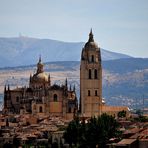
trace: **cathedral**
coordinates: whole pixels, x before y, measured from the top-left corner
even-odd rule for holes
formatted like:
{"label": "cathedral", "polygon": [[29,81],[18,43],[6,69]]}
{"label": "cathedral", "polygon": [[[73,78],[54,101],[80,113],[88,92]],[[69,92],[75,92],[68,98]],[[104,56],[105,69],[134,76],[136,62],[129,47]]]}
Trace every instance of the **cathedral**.
{"label": "cathedral", "polygon": [[86,117],[95,116],[101,115],[102,97],[102,76],[101,57],[100,49],[97,44],[98,43],[95,43],[93,35],[92,30],[91,30],[88,41],[84,46],[84,47],[82,50],[81,58],[80,71],[80,100],[81,112],[83,116],[88,116]]}
{"label": "cathedral", "polygon": [[3,112],[5,113],[22,114],[26,113],[30,113],[38,115],[48,115],[59,116],[68,119],[72,119],[75,115],[77,112],[77,99],[75,90],[75,86],[72,91],[71,89],[72,88],[68,89],[67,79],[65,80],[65,84],[61,86],[55,84],[51,86],[50,73],[48,76],[44,71],[44,66],[41,61],[41,56],[37,64],[37,69],[36,73],[32,76],[30,74],[29,87],[16,88],[16,89],[11,90],[9,86],[5,86],[4,93],[4,107]]}
{"label": "cathedral", "polygon": [[102,74],[101,57],[101,53],[100,48],[94,40],[93,34],[91,29],[88,40],[82,49],[80,65],[80,99],[79,110],[78,107],[78,103],[75,90],[75,86],[72,91],[68,89],[67,79],[65,80],[65,84],[61,86],[55,84],[51,85],[50,75],[47,75],[44,71],[44,65],[43,65],[40,56],[37,66],[37,70],[35,74],[30,76],[29,87],[18,88],[11,90],[9,86],[5,86],[4,93],[4,104],[3,113],[8,114],[6,113],[11,113],[20,114],[29,113],[37,115],[48,115],[59,116],[68,119],[73,119],[75,115],[79,112],[81,117],[87,117],[100,116],[103,112],[117,117],[118,112],[124,110],[128,113],[128,108],[123,106],[109,106],[105,104],[102,98]]}
{"label": "cathedral", "polygon": [[80,67],[80,108],[81,116],[86,117],[100,116],[102,113],[106,113],[113,116],[117,117],[118,113],[119,112],[124,110],[127,114],[128,117],[129,113],[128,107],[122,106],[112,106],[106,105],[104,100],[102,98],[102,72],[101,57],[101,53],[100,48],[94,40],[94,35],[93,37],[92,29],[89,34],[89,38],[85,45],[84,46],[83,50],[82,48]]}

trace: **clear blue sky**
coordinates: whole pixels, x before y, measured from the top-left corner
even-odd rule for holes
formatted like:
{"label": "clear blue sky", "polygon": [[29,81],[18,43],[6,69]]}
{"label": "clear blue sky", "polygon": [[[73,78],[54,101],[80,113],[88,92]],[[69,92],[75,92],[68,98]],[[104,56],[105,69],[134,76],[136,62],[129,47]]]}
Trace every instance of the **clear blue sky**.
{"label": "clear blue sky", "polygon": [[20,33],[25,36],[32,37],[53,39],[71,42],[87,41],[89,31],[92,26],[93,30],[96,42],[103,48],[113,51],[127,54],[138,57],[148,57],[148,0],[0,0],[0,37],[16,37]]}

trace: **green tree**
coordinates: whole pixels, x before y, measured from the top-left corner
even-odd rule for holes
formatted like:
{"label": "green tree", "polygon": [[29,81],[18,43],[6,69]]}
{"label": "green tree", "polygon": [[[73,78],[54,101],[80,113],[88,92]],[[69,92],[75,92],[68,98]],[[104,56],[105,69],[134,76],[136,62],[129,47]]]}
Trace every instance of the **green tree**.
{"label": "green tree", "polygon": [[119,137],[121,133],[119,132],[118,127],[119,129],[119,124],[115,119],[114,117],[106,114],[102,114],[99,118],[98,116],[98,127],[100,130],[98,134],[99,135],[98,144],[100,148],[105,148],[106,144],[108,143],[110,138],[112,138]]}
{"label": "green tree", "polygon": [[66,129],[65,133],[64,134],[64,138],[66,142],[70,145],[71,148],[74,143],[75,146],[79,143],[80,137],[81,126],[79,118],[74,119],[76,120],[71,121]]}
{"label": "green tree", "polygon": [[96,146],[98,142],[99,137],[100,135],[98,134],[100,131],[98,124],[98,119],[94,117],[93,116],[85,126],[85,131],[84,135],[85,139],[84,137],[85,140],[81,141],[80,146],[81,144],[81,147],[91,148],[96,147]]}
{"label": "green tree", "polygon": [[138,109],[137,111],[136,109],[136,113],[138,116],[142,116],[142,110]]}
{"label": "green tree", "polygon": [[100,148],[105,148],[106,144],[108,143],[110,138],[114,137],[118,137],[120,133],[118,130],[119,125],[117,121],[112,116],[105,114],[103,114],[97,118],[96,117],[92,117],[88,123],[87,123],[85,131],[85,139],[84,143],[81,143],[81,145],[82,145],[89,148],[95,148],[97,144]]}
{"label": "green tree", "polygon": [[120,133],[118,130],[119,125],[117,121],[111,116],[106,114],[102,114],[102,115],[96,118],[97,117],[93,117],[87,122],[89,123],[85,123],[85,120],[80,121],[78,118],[69,123],[69,124],[64,134],[64,137],[67,143],[69,143],[69,144],[71,148],[73,144],[78,147],[81,148],[95,148],[97,144],[100,148],[105,148],[106,144],[109,143],[109,139],[115,137],[119,137]]}
{"label": "green tree", "polygon": [[142,122],[148,122],[148,117],[142,116],[137,117],[139,118],[135,118],[135,121]]}
{"label": "green tree", "polygon": [[126,117],[126,111],[124,110],[120,111],[118,113],[118,118],[121,118]]}

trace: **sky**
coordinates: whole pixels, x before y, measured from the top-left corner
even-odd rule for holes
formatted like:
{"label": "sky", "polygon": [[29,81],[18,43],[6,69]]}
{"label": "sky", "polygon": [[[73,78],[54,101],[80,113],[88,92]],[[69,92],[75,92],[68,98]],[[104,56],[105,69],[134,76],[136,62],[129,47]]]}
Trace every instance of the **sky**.
{"label": "sky", "polygon": [[116,52],[121,53],[127,54],[136,57],[148,57],[148,0],[0,0],[0,37],[16,37],[20,35],[30,37],[45,39],[50,39],[59,40],[67,42],[86,42],[91,28],[92,28],[95,40],[101,48]]}

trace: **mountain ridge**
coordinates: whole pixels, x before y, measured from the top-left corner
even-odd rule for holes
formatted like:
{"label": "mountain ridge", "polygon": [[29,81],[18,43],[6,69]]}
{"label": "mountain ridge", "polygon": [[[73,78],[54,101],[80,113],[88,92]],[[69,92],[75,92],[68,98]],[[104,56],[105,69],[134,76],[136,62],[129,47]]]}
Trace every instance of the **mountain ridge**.
{"label": "mountain ridge", "polygon": [[[83,42],[67,42],[49,39],[42,39],[26,37],[22,37],[6,38],[0,37],[0,52],[1,50],[0,57],[0,67],[4,67],[11,66],[11,67],[16,66],[32,64],[34,64],[40,54],[41,54],[43,59],[45,62],[50,61],[79,61],[80,59],[81,51],[85,43]],[[123,54],[112,52],[101,48],[101,52],[102,58],[103,60],[107,60],[124,58],[128,58],[132,57],[124,54]]]}

